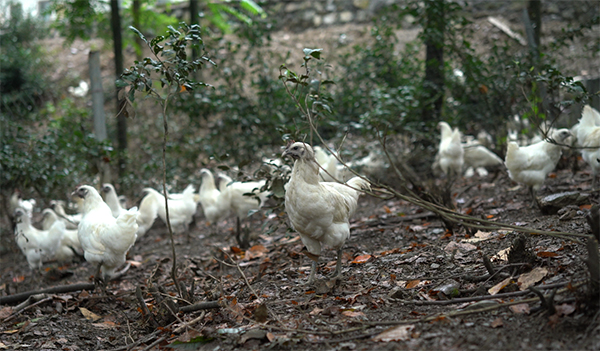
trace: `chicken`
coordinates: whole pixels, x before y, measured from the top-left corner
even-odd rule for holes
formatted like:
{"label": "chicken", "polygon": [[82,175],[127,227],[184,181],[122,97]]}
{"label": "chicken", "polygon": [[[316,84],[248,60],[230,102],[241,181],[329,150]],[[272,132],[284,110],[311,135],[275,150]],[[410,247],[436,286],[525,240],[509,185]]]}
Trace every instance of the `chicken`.
{"label": "chicken", "polygon": [[600,175],[600,113],[587,104],[583,109],[581,118],[577,124],[572,129],[577,140],[577,144],[581,147],[582,158],[591,166],[592,172],[592,189],[596,188],[598,175]]}
{"label": "chicken", "polygon": [[123,213],[126,212],[126,209],[122,207],[119,198],[113,185],[107,183],[103,185],[102,190],[104,200],[111,210],[112,214],[116,218]]}
{"label": "chicken", "polygon": [[336,181],[343,181],[343,175],[345,172],[345,166],[341,165],[336,157],[327,153],[319,146],[315,146],[314,150],[316,162],[321,166],[319,173],[321,181],[327,181],[325,182]]}
{"label": "chicken", "polygon": [[123,213],[117,218],[113,217],[112,212],[109,207],[102,199],[97,190],[91,186],[84,185],[77,188],[73,195],[83,199],[83,216],[78,228],[78,237],[84,252],[84,257],[89,263],[98,267],[95,277],[96,282],[101,280],[105,282],[122,276],[130,266],[128,264],[122,271],[116,272],[118,268],[126,262],[126,254],[136,241],[138,226],[137,222],[138,212],[135,207]]}
{"label": "chicken", "polygon": [[441,132],[441,136],[437,155],[436,156],[436,161],[444,174],[449,177],[449,179],[453,180],[461,174],[464,162],[464,151],[461,144],[461,136],[460,132],[456,127],[453,131],[447,122],[438,122],[438,128]]}
{"label": "chicken", "polygon": [[81,212],[74,215],[68,215],[64,208],[64,202],[59,200],[53,200],[49,202],[51,207],[59,217],[65,224],[67,229],[77,229],[78,224],[81,220],[82,216]]}
{"label": "chicken", "polygon": [[161,204],[160,199],[155,196],[155,194],[147,192],[145,196],[142,199],[139,206],[137,221],[138,226],[137,237],[139,239],[151,228],[158,214],[158,210],[161,205],[164,207],[164,196]]}
{"label": "chicken", "polygon": [[11,216],[18,207],[24,209],[28,216],[32,218],[34,208],[36,204],[36,199],[23,200],[21,191],[17,189],[13,193],[10,199],[9,209]]}
{"label": "chicken", "polygon": [[211,224],[215,224],[226,217],[229,212],[229,204],[224,201],[224,197],[221,191],[216,186],[213,174],[207,169],[203,169],[200,171],[201,183],[199,194],[199,201],[201,204],[206,220]]}
{"label": "chicken", "polygon": [[248,217],[255,211],[259,210],[271,193],[268,191],[261,191],[266,184],[265,180],[258,181],[242,182],[234,181],[225,174],[219,174],[220,181],[219,186],[221,193],[221,199],[222,205],[228,212],[232,212],[236,217],[237,224],[236,231],[236,239],[241,247],[245,249],[249,245],[247,235],[241,236],[241,219]]}
{"label": "chicken", "polygon": [[59,221],[55,222],[48,230],[40,230],[32,226],[31,221],[25,210],[21,208],[17,208],[14,213],[16,222],[15,233],[15,239],[22,252],[26,257],[30,268],[33,270],[40,270],[44,262],[54,259],[56,253],[60,245],[65,227],[63,222]]}
{"label": "chicken", "polygon": [[[65,227],[63,233],[62,239],[60,243],[55,257],[58,261],[63,262],[71,260],[75,255],[83,257],[84,253],[78,238],[78,230],[70,230]],[[48,230],[57,222],[63,222],[52,209],[48,208],[42,211],[43,218],[42,219],[42,230]]]}
{"label": "chicken", "polygon": [[[505,162],[510,178],[517,182],[526,184],[529,188],[533,203],[532,205],[537,203],[535,192],[540,189],[548,173],[553,170],[560,159],[562,151],[561,145],[557,145],[548,141],[540,141],[540,142],[520,148],[516,142],[509,142],[508,144]],[[568,129],[560,129],[554,131],[551,137],[555,141],[560,144],[564,144],[566,139],[571,135]]]}
{"label": "chicken", "polygon": [[[197,204],[195,200],[195,187],[190,184],[184,191],[182,196],[178,199],[168,199],[169,215],[170,223],[173,231],[178,233],[185,232],[193,221],[193,217],[197,208]],[[145,196],[151,196],[156,200],[158,205],[157,208],[158,217],[162,219],[165,224],[167,223],[165,203],[165,199],[163,195],[157,191],[151,188],[146,188],[143,190],[149,193]]]}
{"label": "chicken", "polygon": [[[474,169],[482,176],[487,174],[487,168],[498,168],[503,164],[503,160],[494,153],[485,147],[481,145],[470,145],[464,144],[462,145],[464,152],[464,166],[467,170]],[[465,177],[467,176],[465,171]]]}
{"label": "chicken", "polygon": [[370,183],[365,179],[358,177],[353,177],[344,184],[333,182],[319,182],[319,168],[315,159],[315,154],[311,146],[302,142],[297,142],[287,146],[281,157],[289,156],[294,160],[294,164],[290,180],[286,185],[285,204],[285,209],[294,230],[298,232],[307,250],[307,254],[313,261],[308,283],[311,284],[314,280],[318,259],[321,253],[321,246],[325,244],[337,250],[337,264],[333,277],[341,276],[342,247],[350,235],[350,228],[349,221],[357,207],[357,201],[362,190],[370,189]]}

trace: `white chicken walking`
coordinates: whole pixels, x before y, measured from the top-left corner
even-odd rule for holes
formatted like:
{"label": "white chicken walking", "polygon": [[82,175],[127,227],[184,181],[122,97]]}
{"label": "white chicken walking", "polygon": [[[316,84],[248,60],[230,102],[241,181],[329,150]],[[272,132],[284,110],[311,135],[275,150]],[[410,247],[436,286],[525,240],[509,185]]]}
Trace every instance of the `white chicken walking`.
{"label": "white chicken walking", "polygon": [[210,170],[204,168],[200,170],[201,184],[199,194],[199,201],[202,207],[206,220],[211,224],[215,224],[226,217],[229,212],[229,204],[225,203],[224,198],[221,191],[217,188],[214,177]]}
{"label": "white chicken walking", "polygon": [[311,146],[302,142],[297,142],[287,146],[281,157],[289,156],[294,160],[294,164],[290,180],[285,186],[285,208],[292,226],[299,234],[308,252],[307,256],[313,260],[310,275],[307,284],[311,284],[314,280],[318,259],[321,253],[321,245],[325,244],[337,250],[337,262],[333,277],[336,278],[341,276],[342,247],[350,235],[349,219],[354,213],[357,207],[357,201],[362,190],[370,189],[370,183],[361,177],[353,177],[344,184],[333,182],[319,182],[319,167],[315,159],[315,155]]}
{"label": "white chicken walking", "polygon": [[72,196],[83,198],[83,216],[78,228],[78,237],[84,251],[86,261],[98,266],[95,277],[96,282],[101,280],[105,282],[109,280],[119,278],[129,269],[129,263],[122,271],[116,272],[118,268],[126,262],[126,254],[136,241],[138,225],[136,221],[138,214],[137,208],[133,208],[122,214],[118,218],[114,218],[108,205],[104,202],[96,189],[87,185],[79,186]]}
{"label": "white chicken walking", "polygon": [[533,201],[532,206],[538,203],[535,193],[540,189],[546,177],[556,166],[561,156],[562,152],[561,145],[556,144],[564,144],[566,139],[572,135],[568,129],[553,130],[551,137],[556,143],[552,143],[544,140],[528,146],[521,147],[515,142],[509,142],[508,144],[505,162],[510,178],[517,182],[526,184],[529,188],[530,193]]}
{"label": "white chicken walking", "polygon": [[456,179],[461,174],[464,162],[464,151],[461,142],[461,134],[457,127],[453,131],[447,122],[438,122],[437,128],[441,130],[441,136],[437,155],[436,156],[436,161],[444,174],[449,177],[451,181]]}
{"label": "white chicken walking", "polygon": [[[181,196],[175,199],[168,198],[169,218],[173,231],[179,233],[186,232],[192,222],[197,208],[197,203],[195,199],[195,187],[191,184],[186,187]],[[165,224],[167,223],[165,201],[165,199],[163,195],[154,189],[150,188],[146,188],[143,190],[149,194],[145,196],[151,196],[155,198],[157,205],[158,216],[162,219]]]}
{"label": "white chicken walking", "polygon": [[[66,228],[63,223],[63,232],[62,239],[55,255],[55,258],[60,262],[70,261],[75,255],[83,257],[84,252],[79,241],[77,229],[72,230]],[[52,209],[48,208],[42,211],[43,218],[42,221],[42,230],[48,230],[54,226],[56,222],[63,222]]]}
{"label": "white chicken walking", "polygon": [[572,130],[577,139],[577,144],[582,147],[581,151],[582,157],[591,167],[592,171],[592,189],[596,188],[598,175],[600,175],[600,113],[590,106],[589,105],[585,105],[582,112],[582,116],[578,123],[572,128]]}
{"label": "white chicken walking", "polygon": [[29,266],[33,271],[41,269],[43,262],[48,261],[53,259],[60,245],[65,227],[63,223],[59,221],[55,223],[47,230],[40,230],[32,226],[30,217],[25,209],[17,208],[14,213],[16,223],[15,232],[15,239],[22,252],[26,257]]}

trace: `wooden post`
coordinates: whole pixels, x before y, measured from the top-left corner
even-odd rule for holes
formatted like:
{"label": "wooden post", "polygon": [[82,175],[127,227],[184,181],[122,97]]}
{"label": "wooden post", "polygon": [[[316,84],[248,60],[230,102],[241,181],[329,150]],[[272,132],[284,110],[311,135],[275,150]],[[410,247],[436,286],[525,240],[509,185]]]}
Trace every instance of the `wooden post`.
{"label": "wooden post", "polygon": [[[103,141],[107,139],[106,119],[104,108],[104,99],[101,76],[100,61],[100,52],[91,50],[89,54],[89,66],[91,89],[94,132],[95,138],[99,141]],[[102,159],[97,160],[97,162],[100,178],[100,185],[111,182],[111,177],[109,164]]]}

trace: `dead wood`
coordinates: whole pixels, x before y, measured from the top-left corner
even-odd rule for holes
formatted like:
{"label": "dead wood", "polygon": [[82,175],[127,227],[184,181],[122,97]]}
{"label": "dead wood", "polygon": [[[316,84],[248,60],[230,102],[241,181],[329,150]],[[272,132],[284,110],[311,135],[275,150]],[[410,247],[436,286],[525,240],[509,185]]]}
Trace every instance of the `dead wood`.
{"label": "dead wood", "polygon": [[30,291],[12,295],[4,296],[0,297],[0,305],[5,304],[11,304],[21,302],[27,300],[30,296],[34,295],[43,294],[52,294],[73,292],[83,290],[93,291],[95,288],[95,284],[91,283],[77,283],[79,284],[57,286],[45,289],[37,290]]}

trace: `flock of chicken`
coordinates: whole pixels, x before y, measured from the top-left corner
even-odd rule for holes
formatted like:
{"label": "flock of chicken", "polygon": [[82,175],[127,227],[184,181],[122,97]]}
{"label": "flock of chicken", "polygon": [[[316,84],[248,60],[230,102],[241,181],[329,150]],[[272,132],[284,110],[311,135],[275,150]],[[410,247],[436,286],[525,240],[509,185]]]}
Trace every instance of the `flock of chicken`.
{"label": "flock of chicken", "polygon": [[[42,230],[36,228],[30,223],[35,201],[22,199],[18,192],[11,199],[16,224],[15,240],[25,256],[32,270],[39,270],[44,262],[50,260],[67,261],[78,255],[98,267],[95,277],[104,281],[120,277],[130,266],[117,271],[126,261],[126,254],[139,238],[145,234],[158,216],[167,224],[165,197],[159,192],[150,188],[143,189],[146,193],[138,208],[125,209],[112,185],[106,183],[101,189],[104,199],[94,187],[86,185],[78,187],[72,194],[79,213],[68,216],[61,201],[51,201],[51,208],[43,210]],[[313,147],[303,142],[296,142],[287,146],[281,157],[292,157],[294,163],[289,182],[285,184],[285,208],[291,225],[306,247],[304,253],[313,261],[308,283],[314,282],[317,262],[324,244],[337,250],[337,264],[333,275],[338,278],[341,273],[341,250],[350,233],[349,221],[356,209],[359,195],[370,188],[370,183],[365,177],[355,176],[343,183],[349,173],[346,167],[340,167],[336,157],[328,154],[318,146]],[[440,121],[441,139],[433,168],[442,172],[451,180],[463,175],[463,170],[482,172],[487,168],[505,165],[512,180],[527,184],[535,201],[535,191],[541,187],[548,173],[554,169],[569,137],[574,136],[584,160],[591,165],[595,184],[596,177],[600,172],[600,113],[589,106],[585,106],[580,121],[571,129],[548,130],[548,139],[526,146],[520,146],[514,141],[509,142],[504,161],[477,141],[461,142],[461,132]],[[216,224],[232,213],[238,222],[237,236],[240,243],[240,220],[259,209],[271,193],[265,189],[265,181],[251,182],[237,182],[222,174],[218,175],[218,185],[209,169],[201,169],[201,186],[197,194],[193,185],[189,185],[181,194],[168,194],[168,216],[173,232],[187,231],[200,202],[207,222]],[[361,161],[364,165],[375,166],[382,162],[371,154]]]}
{"label": "flock of chicken", "polygon": [[478,142],[461,143],[461,133],[457,128],[453,129],[445,122],[439,122],[438,127],[441,131],[441,138],[437,155],[433,165],[433,170],[440,169],[451,180],[462,174],[464,168],[495,167],[505,165],[511,179],[528,186],[533,202],[537,203],[536,191],[540,189],[546,177],[556,166],[561,156],[563,148],[573,146],[579,149],[584,160],[592,167],[592,189],[596,187],[596,180],[600,172],[600,113],[587,104],[583,109],[579,122],[570,129],[549,129],[545,138],[526,146],[518,144],[516,140],[511,140],[510,135],[504,162],[496,155]]}
{"label": "flock of chicken", "polygon": [[[32,215],[36,200],[24,200],[19,192],[14,192],[10,202],[15,224],[15,239],[32,270],[40,270],[43,262],[54,261],[64,262],[73,260],[77,256],[82,256],[87,261],[97,266],[96,279],[108,280],[118,278],[128,270],[129,264],[120,271],[116,270],[125,263],[126,254],[136,241],[148,231],[157,217],[167,224],[167,214],[164,195],[152,188],[144,188],[145,194],[138,207],[126,209],[111,184],[104,184],[100,192],[90,185],[82,185],[71,194],[75,204],[77,215],[66,214],[64,201],[50,201],[51,208],[47,208],[42,211],[42,228],[38,229],[32,225]],[[270,192],[260,190],[266,182],[236,182],[225,175],[220,175],[221,181],[218,189],[215,184],[215,180],[210,170],[204,169],[200,172],[202,176],[202,186],[197,194],[193,185],[189,185],[182,193],[169,194],[167,199],[170,224],[174,232],[182,232],[188,229],[194,218],[199,202],[203,207],[207,220],[215,224],[232,213],[240,220],[261,207]],[[255,197],[246,195],[256,193]]]}

